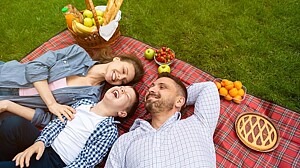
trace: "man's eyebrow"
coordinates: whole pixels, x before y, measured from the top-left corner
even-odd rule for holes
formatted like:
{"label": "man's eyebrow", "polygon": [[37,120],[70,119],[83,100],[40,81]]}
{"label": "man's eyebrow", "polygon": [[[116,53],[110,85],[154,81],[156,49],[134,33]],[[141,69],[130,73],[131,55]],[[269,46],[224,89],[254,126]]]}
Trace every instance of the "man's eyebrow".
{"label": "man's eyebrow", "polygon": [[157,84],[160,86],[168,86],[168,84],[164,82],[161,82]]}

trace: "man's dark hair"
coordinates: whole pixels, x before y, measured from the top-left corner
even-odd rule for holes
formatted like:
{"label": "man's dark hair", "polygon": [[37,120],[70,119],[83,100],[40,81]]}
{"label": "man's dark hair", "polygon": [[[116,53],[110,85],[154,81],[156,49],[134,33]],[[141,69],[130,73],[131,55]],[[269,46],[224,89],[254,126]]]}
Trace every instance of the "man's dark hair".
{"label": "man's dark hair", "polygon": [[183,106],[182,107],[182,108],[186,106],[185,105],[187,100],[187,91],[186,87],[179,78],[174,76],[169,73],[165,72],[161,73],[160,73],[158,77],[159,78],[166,77],[171,79],[176,83],[178,87],[177,86],[180,95],[181,93],[184,98],[185,96],[185,101]]}

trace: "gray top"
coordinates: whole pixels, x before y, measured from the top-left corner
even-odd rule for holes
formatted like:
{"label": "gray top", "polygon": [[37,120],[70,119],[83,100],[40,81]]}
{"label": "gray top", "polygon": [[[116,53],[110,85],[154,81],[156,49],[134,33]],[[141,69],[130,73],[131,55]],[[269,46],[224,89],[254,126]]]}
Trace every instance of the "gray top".
{"label": "gray top", "polygon": [[[32,61],[27,63],[21,63],[14,60],[0,65],[0,88],[27,88],[34,87],[32,83],[38,81],[47,79],[49,83],[59,79],[74,75],[82,76],[86,76],[89,69],[94,65],[100,62],[93,61],[85,50],[76,44],[65,48],[54,51],[49,51]],[[97,86],[90,86],[68,87],[62,88],[52,91],[53,94],[57,102],[61,104],[70,105],[83,98],[98,102],[100,98],[101,92],[104,84]],[[21,96],[9,95],[7,96],[0,96],[0,100],[10,100],[23,105],[34,108],[48,108],[39,95],[33,96]],[[35,114],[37,115],[46,114],[40,112]],[[36,115],[33,120],[38,118]]]}

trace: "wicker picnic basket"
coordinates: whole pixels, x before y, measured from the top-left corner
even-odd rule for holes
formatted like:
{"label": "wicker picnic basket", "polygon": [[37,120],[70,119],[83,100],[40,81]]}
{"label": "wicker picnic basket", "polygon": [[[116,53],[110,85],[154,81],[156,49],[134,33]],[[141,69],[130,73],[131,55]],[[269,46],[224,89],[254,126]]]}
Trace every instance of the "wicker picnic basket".
{"label": "wicker picnic basket", "polygon": [[106,47],[109,45],[114,43],[118,38],[121,34],[118,26],[116,30],[110,39],[107,41],[101,37],[99,33],[100,25],[100,24],[97,18],[97,14],[92,0],[85,0],[86,8],[87,9],[92,11],[95,22],[97,29],[97,30],[86,36],[82,36],[77,34],[73,30],[68,27],[69,30],[79,45],[87,50],[93,49],[97,49]]}

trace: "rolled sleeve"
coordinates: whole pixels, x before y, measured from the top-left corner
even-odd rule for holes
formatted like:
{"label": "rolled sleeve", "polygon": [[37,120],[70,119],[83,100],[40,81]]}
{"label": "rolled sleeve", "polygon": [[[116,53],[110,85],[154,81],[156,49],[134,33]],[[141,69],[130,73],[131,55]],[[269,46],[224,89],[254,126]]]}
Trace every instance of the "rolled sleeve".
{"label": "rolled sleeve", "polygon": [[63,60],[73,56],[73,57],[79,54],[87,55],[84,49],[77,45],[72,45],[65,48],[54,51],[49,51],[32,61],[26,64],[25,71],[25,75],[27,80],[32,83],[37,81],[44,80],[48,79],[49,77],[50,72],[53,67],[57,65],[60,60]]}
{"label": "rolled sleeve", "polygon": [[55,115],[51,114],[53,113],[46,112],[42,109],[38,108],[36,108],[35,113],[31,122],[33,124],[36,126],[41,127],[45,127],[51,120],[55,118]]}

